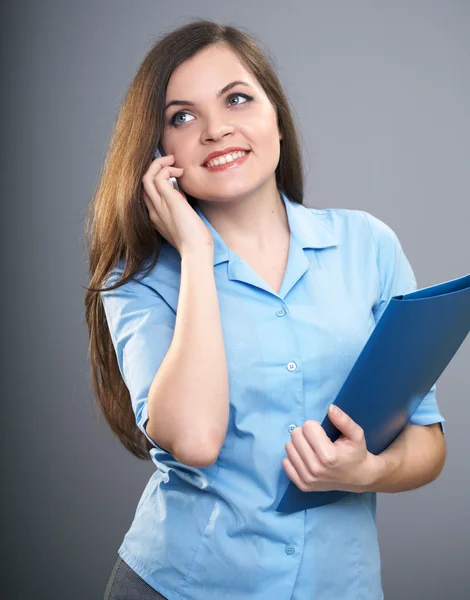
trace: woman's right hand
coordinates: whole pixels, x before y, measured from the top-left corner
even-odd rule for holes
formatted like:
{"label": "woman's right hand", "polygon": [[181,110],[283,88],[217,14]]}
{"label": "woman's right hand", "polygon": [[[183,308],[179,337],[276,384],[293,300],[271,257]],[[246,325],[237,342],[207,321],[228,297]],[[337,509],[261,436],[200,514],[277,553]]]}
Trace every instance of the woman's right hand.
{"label": "woman's right hand", "polygon": [[150,219],[155,229],[178,250],[181,257],[185,251],[193,252],[203,249],[213,249],[213,240],[211,232],[196,212],[190,205],[182,192],[175,190],[168,178],[173,177],[178,177],[182,175],[184,169],[171,166],[174,161],[174,155],[170,154],[153,160],[142,180],[144,189],[143,195],[149,214]]}

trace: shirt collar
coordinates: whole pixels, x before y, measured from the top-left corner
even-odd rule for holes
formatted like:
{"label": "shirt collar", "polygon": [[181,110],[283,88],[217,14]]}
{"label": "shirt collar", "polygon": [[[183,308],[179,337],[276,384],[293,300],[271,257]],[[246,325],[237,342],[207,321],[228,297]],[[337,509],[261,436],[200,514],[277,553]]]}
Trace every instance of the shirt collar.
{"label": "shirt collar", "polygon": [[[332,231],[328,221],[326,211],[315,209],[311,209],[303,205],[296,202],[292,202],[282,190],[278,187],[279,194],[285,204],[288,221],[292,237],[294,237],[302,249],[309,248],[318,249],[335,246],[339,245],[339,241]],[[196,211],[211,232],[214,242],[214,265],[230,260],[230,250],[220,235],[204,215],[197,202],[193,205]]]}

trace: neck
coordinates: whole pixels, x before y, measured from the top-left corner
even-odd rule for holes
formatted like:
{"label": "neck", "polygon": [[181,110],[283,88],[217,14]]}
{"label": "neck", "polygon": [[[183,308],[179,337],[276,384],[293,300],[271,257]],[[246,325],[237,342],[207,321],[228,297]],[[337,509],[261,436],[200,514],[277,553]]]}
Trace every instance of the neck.
{"label": "neck", "polygon": [[289,225],[285,206],[274,180],[274,185],[262,187],[249,194],[236,198],[198,201],[201,211],[229,247],[234,251],[241,248],[248,250],[261,252],[277,246],[290,235]]}

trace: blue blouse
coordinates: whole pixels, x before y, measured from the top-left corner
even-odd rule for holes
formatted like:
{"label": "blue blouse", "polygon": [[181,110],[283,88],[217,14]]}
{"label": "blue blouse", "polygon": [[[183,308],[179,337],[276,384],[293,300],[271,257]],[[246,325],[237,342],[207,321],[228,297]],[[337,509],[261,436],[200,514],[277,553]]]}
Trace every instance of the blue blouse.
{"label": "blue blouse", "polygon": [[[180,282],[180,256],[173,246],[165,242],[155,268],[142,280],[133,279],[118,289],[101,295],[120,370],[129,391],[138,427],[153,444],[150,454],[156,468],[143,491],[132,522],[117,553],[147,583],[170,600],[383,600],[380,556],[376,523],[376,493],[350,494],[336,503],[290,514],[275,512],[278,504],[290,481],[281,465],[292,430],[310,419],[321,422],[392,296],[415,290],[418,284],[396,234],[385,223],[365,211],[337,208],[318,210],[291,201],[278,189],[286,208],[291,235],[287,268],[278,294],[248,264],[231,250],[196,205],[196,210],[211,231],[214,241],[214,268],[229,375],[230,409],[227,435],[216,462],[207,468],[191,467],[181,463],[154,442],[146,432],[148,389],[172,342]],[[424,425],[445,421],[436,402],[434,385],[408,422]],[[107,280],[114,283],[124,266],[121,261]]]}

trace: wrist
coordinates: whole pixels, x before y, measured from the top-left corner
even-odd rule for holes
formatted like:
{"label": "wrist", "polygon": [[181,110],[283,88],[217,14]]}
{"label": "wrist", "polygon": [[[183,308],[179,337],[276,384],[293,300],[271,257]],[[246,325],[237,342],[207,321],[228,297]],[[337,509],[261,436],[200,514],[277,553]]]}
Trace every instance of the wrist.
{"label": "wrist", "polygon": [[361,492],[369,492],[375,491],[376,486],[381,479],[383,475],[385,467],[385,463],[384,458],[380,454],[376,455],[369,453],[364,466],[363,477],[360,488],[361,488]]}
{"label": "wrist", "polygon": [[214,246],[210,244],[194,247],[185,247],[180,253],[182,263],[189,264],[195,263],[196,264],[209,264],[213,266],[214,252]]}

